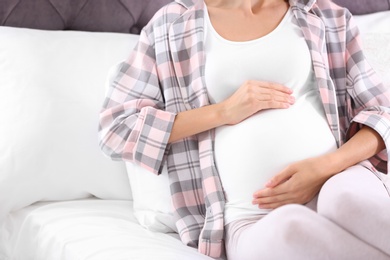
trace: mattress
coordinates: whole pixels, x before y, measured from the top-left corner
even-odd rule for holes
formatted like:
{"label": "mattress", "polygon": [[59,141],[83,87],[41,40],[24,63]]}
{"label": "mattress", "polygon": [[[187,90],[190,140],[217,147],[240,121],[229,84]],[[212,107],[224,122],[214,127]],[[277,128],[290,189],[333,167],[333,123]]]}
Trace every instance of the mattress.
{"label": "mattress", "polygon": [[24,208],[9,215],[5,225],[0,232],[0,251],[6,254],[0,255],[0,259],[5,260],[47,260],[110,260],[129,259],[149,260],[153,259],[166,260],[201,259],[212,259],[198,253],[195,249],[183,245],[176,233],[163,233],[151,232],[140,226],[133,214],[132,201],[89,199],[59,202],[40,202]]}

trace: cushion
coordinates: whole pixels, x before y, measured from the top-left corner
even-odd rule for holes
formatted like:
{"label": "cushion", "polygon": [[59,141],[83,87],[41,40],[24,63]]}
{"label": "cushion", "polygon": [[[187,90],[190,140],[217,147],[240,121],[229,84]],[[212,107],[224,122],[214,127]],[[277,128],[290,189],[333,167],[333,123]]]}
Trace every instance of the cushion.
{"label": "cushion", "polygon": [[385,11],[381,12],[363,15],[355,15],[354,17],[357,24],[363,37],[364,37],[365,34],[370,33],[374,33],[378,34],[383,33],[390,33],[390,11]]}
{"label": "cushion", "polygon": [[[172,207],[168,175],[167,168],[165,167],[160,175],[156,175],[137,165],[130,162],[126,162],[127,172],[132,192],[134,212],[134,215],[140,224],[146,229],[157,232],[168,233],[177,232],[177,229],[173,220]],[[109,86],[113,83],[122,66],[122,62],[112,67],[109,71],[106,84],[106,91],[109,91]]]}
{"label": "cushion", "polygon": [[370,64],[378,74],[382,80],[385,85],[390,88],[390,25],[390,11],[383,12],[365,15],[359,15],[354,17],[361,32],[362,42],[366,58]]}
{"label": "cushion", "polygon": [[[134,212],[134,215],[140,224],[146,229],[157,232],[168,233],[177,232],[177,229],[173,220],[172,207],[167,168],[165,167],[160,175],[156,175],[137,165],[130,162],[126,162],[127,172],[132,192]],[[113,83],[122,66],[122,61],[121,63],[114,65],[109,71],[106,84],[106,93],[109,89],[109,86]]]}
{"label": "cushion", "polygon": [[112,162],[102,154],[98,145],[97,131],[98,127],[98,116],[104,97],[105,80],[109,68],[126,58],[136,43],[138,36],[129,34],[77,32],[71,31],[49,31],[4,27],[0,27],[0,112],[0,194],[0,219],[11,210],[15,210],[41,200],[71,200],[94,196],[104,199],[131,199],[131,191],[124,162]]}
{"label": "cushion", "polygon": [[370,64],[378,74],[386,86],[390,89],[390,33],[384,34],[373,33],[369,33],[364,35],[363,40],[363,45],[365,50],[365,54]]}
{"label": "cushion", "polygon": [[168,175],[166,166],[164,167],[162,173],[158,176],[135,164],[131,163],[126,163],[134,201],[134,214],[140,224],[147,229],[153,231],[166,233],[177,232],[177,229],[173,220],[172,208],[172,204],[170,192]]}

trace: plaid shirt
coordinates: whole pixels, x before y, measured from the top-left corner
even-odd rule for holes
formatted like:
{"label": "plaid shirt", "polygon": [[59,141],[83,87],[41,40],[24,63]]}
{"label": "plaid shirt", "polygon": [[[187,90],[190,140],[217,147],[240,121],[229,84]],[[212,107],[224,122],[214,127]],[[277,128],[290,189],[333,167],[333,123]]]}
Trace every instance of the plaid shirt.
{"label": "plaid shirt", "polygon": [[[223,221],[224,201],[224,194],[213,157],[213,129],[171,144],[168,141],[176,113],[183,111],[209,105],[209,101],[204,78],[205,57],[204,50],[204,19],[203,0],[176,0],[160,10],[143,30],[138,43],[128,60],[124,63],[116,79],[110,88],[101,111],[99,131],[101,149],[113,159],[132,161],[157,174],[161,172],[163,163],[167,163],[174,209],[174,215],[181,239],[187,245],[198,248],[201,253],[217,258],[223,250],[224,225]],[[374,128],[382,137],[389,148],[390,140],[390,91],[381,84],[376,75],[363,56],[356,27],[350,13],[327,0],[290,0],[290,5],[298,23],[302,30],[311,54],[314,70],[328,123],[339,147],[364,124]],[[361,162],[380,177],[384,182],[388,181],[387,174],[388,153],[383,151],[368,161]]]}

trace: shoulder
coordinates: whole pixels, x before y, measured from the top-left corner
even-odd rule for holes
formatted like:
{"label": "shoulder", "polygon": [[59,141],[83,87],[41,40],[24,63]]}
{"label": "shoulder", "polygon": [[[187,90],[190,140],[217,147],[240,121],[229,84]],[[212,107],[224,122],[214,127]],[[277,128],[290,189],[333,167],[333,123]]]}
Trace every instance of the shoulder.
{"label": "shoulder", "polygon": [[145,27],[146,30],[155,29],[155,28],[164,27],[168,27],[188,10],[188,7],[179,1],[174,1],[164,6],[164,7],[158,10],[149,22]]}
{"label": "shoulder", "polygon": [[313,6],[313,12],[321,18],[326,21],[328,20],[332,21],[337,24],[341,25],[346,23],[350,19],[352,15],[347,8],[342,7],[336,4],[330,0],[317,0],[315,4]]}
{"label": "shoulder", "polygon": [[341,26],[345,25],[348,23],[352,16],[349,10],[336,4],[330,0],[289,0],[291,6],[296,9],[300,10],[305,14],[309,13],[310,14],[316,16],[322,20],[326,26],[332,25]]}
{"label": "shoulder", "polygon": [[146,26],[142,30],[141,34],[147,37],[151,43],[155,42],[157,45],[157,42],[162,44],[166,46],[165,42],[168,38],[167,36],[171,34],[174,35],[181,35],[184,31],[194,27],[198,24],[201,17],[198,12],[203,12],[203,8],[204,4],[203,0],[176,0],[168,4],[160,9],[156,13]]}
{"label": "shoulder", "polygon": [[141,31],[140,35],[140,39],[147,42],[153,46],[157,39],[156,38],[166,39],[166,37],[173,22],[177,20],[186,10],[186,8],[177,2],[171,2],[161,8],[155,13],[151,19]]}
{"label": "shoulder", "polygon": [[185,14],[191,14],[195,10],[199,9],[200,4],[203,3],[203,0],[176,0],[169,3],[157,11],[150,21],[142,30],[141,35],[147,36],[151,42],[155,42],[159,38],[164,41],[163,39],[166,40],[170,30],[171,29],[176,32],[177,31],[173,24],[178,24],[183,23],[183,17],[189,17]]}

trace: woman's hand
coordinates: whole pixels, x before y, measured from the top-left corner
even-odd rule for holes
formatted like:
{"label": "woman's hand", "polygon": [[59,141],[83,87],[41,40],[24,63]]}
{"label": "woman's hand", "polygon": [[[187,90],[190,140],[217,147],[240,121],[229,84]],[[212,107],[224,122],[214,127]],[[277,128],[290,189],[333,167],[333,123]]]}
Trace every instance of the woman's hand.
{"label": "woman's hand", "polygon": [[314,198],[321,188],[325,181],[331,177],[332,173],[329,167],[330,163],[326,156],[320,157],[312,158],[297,162],[290,165],[272,178],[267,184],[265,188],[254,193],[252,203],[257,204],[259,208],[268,209],[273,209],[290,203],[305,204]]}
{"label": "woman's hand", "polygon": [[261,110],[270,109],[286,109],[296,101],[292,95],[292,90],[280,84],[268,82],[250,80],[242,84],[238,90],[234,94],[224,101],[220,103],[223,107],[224,115],[226,118],[226,124],[233,125],[240,122]]}
{"label": "woman's hand", "polygon": [[181,112],[176,115],[170,137],[168,142],[171,143],[216,127],[224,125],[233,125],[238,123],[261,110],[275,108],[287,108],[296,101],[292,95],[292,90],[282,85],[274,83],[258,81],[247,81],[231,96],[225,100],[219,103]]}
{"label": "woman's hand", "polygon": [[294,163],[276,175],[267,183],[265,188],[254,193],[252,203],[259,205],[260,208],[269,209],[273,209],[288,204],[293,203],[304,204],[310,201],[319,191],[324,183],[332,176],[346,169],[351,166],[369,158],[386,148],[382,138],[374,129],[364,126],[343,145],[335,151],[322,156],[308,159]]}

